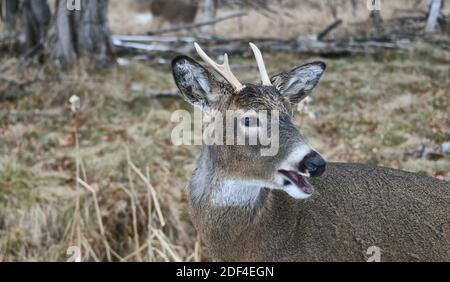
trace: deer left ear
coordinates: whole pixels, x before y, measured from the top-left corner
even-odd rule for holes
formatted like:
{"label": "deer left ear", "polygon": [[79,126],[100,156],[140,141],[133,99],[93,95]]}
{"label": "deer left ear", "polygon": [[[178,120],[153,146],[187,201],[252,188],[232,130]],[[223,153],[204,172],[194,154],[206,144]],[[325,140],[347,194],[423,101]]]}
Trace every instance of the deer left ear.
{"label": "deer left ear", "polygon": [[294,104],[299,102],[305,98],[312,89],[316,86],[320,79],[326,68],[326,64],[322,62],[314,62],[308,64],[297,67],[292,70],[288,72],[283,72],[276,75],[271,78],[272,85],[273,85],[279,90],[281,94],[286,96]]}
{"label": "deer left ear", "polygon": [[194,60],[186,56],[177,56],[172,63],[172,69],[175,82],[181,93],[181,95],[186,101],[194,106],[197,106],[203,109],[211,108],[212,105],[219,100],[219,86],[217,81],[207,70]]}

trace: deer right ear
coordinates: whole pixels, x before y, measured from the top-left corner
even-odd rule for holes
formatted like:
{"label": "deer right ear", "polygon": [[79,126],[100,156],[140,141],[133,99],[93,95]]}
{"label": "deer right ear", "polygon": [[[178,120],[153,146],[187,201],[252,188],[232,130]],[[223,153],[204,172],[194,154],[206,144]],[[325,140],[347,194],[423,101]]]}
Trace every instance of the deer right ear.
{"label": "deer right ear", "polygon": [[305,98],[312,89],[316,86],[320,79],[326,68],[325,63],[321,62],[314,62],[309,64],[308,64],[297,67],[292,70],[288,72],[283,72],[276,75],[271,78],[272,85],[276,87],[280,92],[284,96],[288,97],[291,103],[295,104],[299,102]]}
{"label": "deer right ear", "polygon": [[219,98],[218,92],[216,88],[217,86],[217,82],[211,73],[194,60],[186,56],[177,56],[172,62],[172,69],[175,82],[185,100],[192,105],[197,106],[203,109],[210,107],[212,103],[217,102]]}

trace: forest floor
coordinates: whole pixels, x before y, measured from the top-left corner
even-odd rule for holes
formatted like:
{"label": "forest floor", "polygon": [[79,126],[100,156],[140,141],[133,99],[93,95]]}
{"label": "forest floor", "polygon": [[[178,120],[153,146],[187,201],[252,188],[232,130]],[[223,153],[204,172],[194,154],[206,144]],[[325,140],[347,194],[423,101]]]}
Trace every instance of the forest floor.
{"label": "forest floor", "polygon": [[[168,63],[161,65],[148,62],[132,62],[125,66],[116,66],[102,71],[79,68],[62,73],[50,67],[36,69],[15,67],[22,80],[38,75],[47,79],[27,88],[31,95],[14,102],[0,103],[0,261],[39,261],[68,260],[67,248],[81,242],[84,260],[106,260],[110,251],[112,260],[181,260],[185,261],[208,260],[207,252],[203,250],[188,216],[185,187],[193,170],[200,146],[173,146],[170,137],[175,124],[170,121],[173,110],[190,108],[179,98],[149,98],[145,94],[163,91],[176,92]],[[266,64],[272,73],[317,59],[326,61],[328,68],[323,78],[312,94],[313,101],[307,106],[313,115],[296,113],[295,123],[312,145],[330,161],[361,162],[419,172],[450,181],[450,155],[429,159],[414,154],[423,143],[427,146],[438,145],[450,140],[450,122],[448,110],[450,106],[449,55],[436,59],[426,48],[409,54],[386,53],[378,56],[363,56],[340,58],[305,58],[282,54],[266,54]],[[256,81],[258,73],[253,58],[242,58],[231,56],[236,75],[243,81]],[[79,152],[75,148],[75,138],[71,112],[66,101],[75,94],[81,97],[82,107],[78,118]],[[80,176],[96,193],[96,198],[85,186],[80,186],[80,213],[74,217],[77,197],[76,172],[76,157],[81,160]],[[0,63],[16,65],[12,59],[5,59]],[[100,212],[101,226],[98,220],[96,212]],[[149,189],[153,189],[157,197],[153,197]]]}

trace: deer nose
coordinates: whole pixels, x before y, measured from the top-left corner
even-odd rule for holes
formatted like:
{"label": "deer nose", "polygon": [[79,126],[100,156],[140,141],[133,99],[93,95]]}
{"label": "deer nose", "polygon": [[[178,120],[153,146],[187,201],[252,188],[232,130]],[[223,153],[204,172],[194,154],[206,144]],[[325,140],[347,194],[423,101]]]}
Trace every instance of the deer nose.
{"label": "deer nose", "polygon": [[324,172],[326,167],[326,163],[324,159],[318,153],[314,151],[310,153],[300,162],[299,167],[300,172],[305,173],[309,173],[311,177],[317,177],[321,176]]}

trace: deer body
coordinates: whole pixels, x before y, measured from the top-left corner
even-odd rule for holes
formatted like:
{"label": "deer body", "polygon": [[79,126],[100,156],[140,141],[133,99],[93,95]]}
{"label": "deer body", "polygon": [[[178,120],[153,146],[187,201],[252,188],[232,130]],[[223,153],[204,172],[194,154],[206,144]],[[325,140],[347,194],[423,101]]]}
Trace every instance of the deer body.
{"label": "deer body", "polygon": [[277,124],[270,123],[260,115],[239,114],[231,132],[226,130],[226,134],[242,132],[248,140],[266,130],[278,140],[278,152],[269,156],[260,153],[268,146],[262,141],[252,145],[212,144],[205,145],[188,188],[190,198],[192,219],[213,258],[228,261],[365,261],[374,248],[379,248],[381,261],[450,261],[450,184],[430,177],[386,168],[368,166],[360,164],[328,164],[309,144],[292,122],[293,107],[308,95],[318,82],[325,69],[325,63],[315,62],[269,77],[266,71],[261,53],[255,45],[251,44],[261,75],[262,85],[242,84],[232,73],[225,53],[223,65],[215,64],[196,43],[197,51],[201,58],[215,69],[227,82],[220,81],[194,60],[185,56],[176,57],[172,64],[175,81],[185,100],[209,114],[216,112],[226,114],[230,111],[254,111],[280,117]]}
{"label": "deer body", "polygon": [[[206,244],[211,255],[218,260],[229,261],[365,261],[369,256],[367,250],[373,246],[380,248],[381,261],[450,261],[450,191],[449,183],[420,175],[386,168],[374,167],[358,164],[329,164],[323,176],[310,180],[319,193],[314,198],[303,201],[295,200],[284,192],[261,188],[257,196],[243,193],[244,187],[240,187],[241,197],[239,206],[235,203],[224,205],[214,199],[214,193],[222,188],[220,183],[215,186],[214,176],[208,159],[203,153],[189,188],[191,196],[191,211],[193,222]],[[195,191],[200,189],[206,192],[202,198],[195,197]],[[254,186],[246,188],[253,191]]]}

